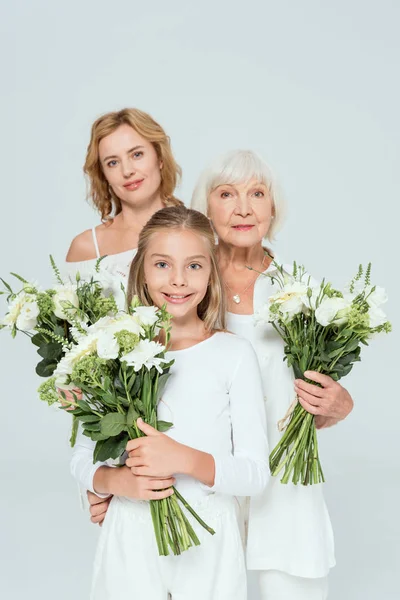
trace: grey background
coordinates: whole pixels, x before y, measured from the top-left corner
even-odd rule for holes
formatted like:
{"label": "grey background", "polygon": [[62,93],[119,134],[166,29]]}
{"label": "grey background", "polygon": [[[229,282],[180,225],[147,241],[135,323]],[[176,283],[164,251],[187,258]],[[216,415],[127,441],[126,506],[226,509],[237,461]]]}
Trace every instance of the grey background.
{"label": "grey background", "polygon": [[[1,5],[1,151],[2,213],[0,243],[1,277],[14,270],[45,285],[52,283],[47,254],[52,252],[61,263],[73,236],[99,220],[86,202],[82,167],[92,121],[103,112],[133,105],[149,112],[166,128],[185,175],[178,194],[187,202],[199,171],[215,154],[234,148],[251,148],[260,152],[274,167],[285,189],[289,205],[288,221],[275,246],[282,258],[303,262],[315,277],[327,276],[337,285],[344,285],[362,261],[373,260],[373,280],[387,288],[390,298],[387,310],[395,331],[374,341],[345,383],[355,397],[355,410],[346,422],[319,435],[326,478],[326,495],[335,531],[338,565],[331,573],[331,600],[391,600],[398,597],[396,569],[399,565],[399,410],[397,333],[399,325],[398,306],[399,133],[399,3],[393,0],[280,1],[161,2],[21,0]],[[82,600],[88,597],[92,559],[99,531],[80,510],[76,487],[69,474],[69,423],[62,413],[40,404],[36,396],[35,351],[25,338],[12,341],[6,332],[0,334],[2,380],[0,455],[1,595],[9,600],[26,598]],[[256,600],[257,592],[250,578],[250,599]]]}

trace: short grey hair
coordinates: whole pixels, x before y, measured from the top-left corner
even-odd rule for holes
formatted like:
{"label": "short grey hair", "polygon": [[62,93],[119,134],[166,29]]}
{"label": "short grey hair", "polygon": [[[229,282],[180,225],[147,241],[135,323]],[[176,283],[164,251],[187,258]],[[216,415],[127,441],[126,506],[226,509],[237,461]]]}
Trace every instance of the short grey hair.
{"label": "short grey hair", "polygon": [[208,215],[208,200],[210,193],[220,185],[236,184],[242,182],[246,182],[255,179],[266,186],[270,194],[274,210],[274,217],[267,234],[268,239],[272,241],[283,224],[285,212],[285,204],[282,192],[269,166],[258,154],[250,150],[234,150],[216,158],[201,174],[196,184],[191,201],[191,208]]}

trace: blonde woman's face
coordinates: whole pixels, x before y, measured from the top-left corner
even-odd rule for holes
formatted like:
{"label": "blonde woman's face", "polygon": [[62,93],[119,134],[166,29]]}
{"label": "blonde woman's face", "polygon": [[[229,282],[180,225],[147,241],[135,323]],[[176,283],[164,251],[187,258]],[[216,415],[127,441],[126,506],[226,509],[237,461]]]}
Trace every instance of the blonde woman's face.
{"label": "blonde woman's face", "polygon": [[154,233],[150,239],[144,261],[144,274],[149,294],[154,304],[159,307],[167,303],[167,310],[175,318],[187,318],[197,315],[197,307],[203,299],[206,294],[211,271],[211,261],[207,239],[189,230],[170,230]]}
{"label": "blonde woman's face", "polygon": [[254,179],[248,182],[218,186],[210,193],[208,201],[208,215],[220,240],[225,243],[237,247],[251,247],[261,242],[269,230],[273,213],[273,204],[267,187],[263,184]]}
{"label": "blonde woman's face", "polygon": [[160,192],[161,176],[162,165],[158,158],[153,145],[142,137],[129,125],[123,124],[112,133],[101,140],[99,144],[99,157],[104,174],[115,195],[123,201],[129,204],[142,204],[151,199],[155,199]]}

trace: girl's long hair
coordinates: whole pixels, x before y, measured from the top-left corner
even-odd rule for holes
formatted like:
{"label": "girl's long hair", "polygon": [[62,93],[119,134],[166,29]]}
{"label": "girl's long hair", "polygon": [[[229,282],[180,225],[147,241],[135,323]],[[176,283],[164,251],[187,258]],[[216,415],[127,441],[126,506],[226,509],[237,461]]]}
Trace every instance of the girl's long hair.
{"label": "girl's long hair", "polygon": [[193,232],[205,238],[208,242],[211,264],[211,272],[206,295],[198,306],[198,315],[205,325],[207,331],[226,329],[226,303],[224,290],[216,256],[216,246],[213,232],[209,221],[206,216],[199,212],[181,205],[180,206],[164,208],[154,213],[142,230],[139,237],[138,249],[130,268],[127,296],[129,305],[133,296],[137,296],[143,305],[151,306],[153,303],[145,283],[144,262],[149,242],[153,234],[163,231],[184,230]]}

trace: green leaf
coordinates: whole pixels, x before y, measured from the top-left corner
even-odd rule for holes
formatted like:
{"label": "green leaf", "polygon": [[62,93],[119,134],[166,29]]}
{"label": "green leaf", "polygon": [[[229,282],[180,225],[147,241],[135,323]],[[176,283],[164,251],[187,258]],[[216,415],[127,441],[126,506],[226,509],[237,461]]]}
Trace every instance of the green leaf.
{"label": "green leaf", "polygon": [[90,432],[100,432],[101,428],[100,423],[100,421],[96,422],[90,422],[86,421],[85,423],[84,421],[84,430]]}
{"label": "green leaf", "polygon": [[126,425],[126,415],[118,413],[110,413],[101,419],[101,432],[105,435],[111,436],[115,436],[122,432]]}
{"label": "green leaf", "polygon": [[128,425],[132,425],[140,416],[140,415],[136,410],[133,403],[132,402],[129,406],[128,412],[127,414],[126,421]]}
{"label": "green leaf", "polygon": [[110,438],[99,431],[88,431],[88,435],[92,440],[93,441],[103,441]]}
{"label": "green leaf", "polygon": [[39,347],[37,351],[40,356],[45,359],[52,359],[56,360],[62,356],[62,344],[55,342],[47,343]]}
{"label": "green leaf", "polygon": [[90,413],[91,411],[91,409],[89,405],[86,401],[82,400],[77,400],[77,403],[80,408],[85,412]]}
{"label": "green leaf", "polygon": [[50,338],[41,333],[38,333],[31,337],[31,342],[35,345],[39,347],[50,342]]}
{"label": "green leaf", "polygon": [[140,373],[139,371],[136,375],[136,377],[134,383],[130,392],[131,397],[137,396],[141,387],[142,383],[142,378]]}
{"label": "green leaf", "polygon": [[41,377],[50,377],[53,373],[57,366],[57,362],[45,359],[44,359],[38,363],[35,370],[37,374]]}
{"label": "green leaf", "polygon": [[26,280],[21,276],[13,272],[10,272],[11,275],[23,283],[28,283],[28,281]]}
{"label": "green leaf", "polygon": [[78,419],[73,415],[72,418],[72,426],[70,440],[70,446],[73,447],[75,446],[78,431],[79,423]]}
{"label": "green leaf", "polygon": [[124,395],[126,392],[125,387],[121,380],[117,375],[114,379],[114,385],[115,389],[119,392],[122,392]]}
{"label": "green leaf", "polygon": [[131,391],[136,379],[136,373],[137,372],[133,371],[129,378],[127,388],[128,386],[128,391],[131,392]]}
{"label": "green leaf", "polygon": [[79,420],[83,422],[84,423],[96,423],[100,421],[100,419],[97,415],[91,414],[84,414],[80,416],[78,416]]}
{"label": "green leaf", "polygon": [[158,421],[157,422],[157,430],[161,432],[164,432],[168,430],[172,427],[173,427],[173,423],[168,422],[160,420]]}
{"label": "green leaf", "polygon": [[8,283],[6,282],[0,277],[0,280],[6,288],[12,295],[13,293],[13,291]]}
{"label": "green leaf", "polygon": [[111,458],[117,458],[122,455],[126,447],[128,440],[127,434],[122,435],[124,436],[109,437],[106,439],[97,441],[94,451],[93,456],[93,463],[100,461],[105,461]]}
{"label": "green leaf", "polygon": [[160,399],[163,393],[166,384],[170,376],[170,373],[164,373],[159,377],[158,381],[157,398]]}
{"label": "green leaf", "polygon": [[348,352],[352,352],[358,348],[359,346],[359,340],[357,339],[353,339],[352,341],[347,344],[346,345],[346,351]]}
{"label": "green leaf", "polygon": [[124,396],[122,396],[118,395],[117,398],[118,402],[124,406],[124,407],[128,408],[130,405],[130,403],[128,399]]}
{"label": "green leaf", "polygon": [[125,452],[127,444],[129,440],[129,435],[125,434],[118,440],[120,441],[116,442],[112,451],[110,454],[110,458],[116,459],[118,458]]}

